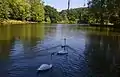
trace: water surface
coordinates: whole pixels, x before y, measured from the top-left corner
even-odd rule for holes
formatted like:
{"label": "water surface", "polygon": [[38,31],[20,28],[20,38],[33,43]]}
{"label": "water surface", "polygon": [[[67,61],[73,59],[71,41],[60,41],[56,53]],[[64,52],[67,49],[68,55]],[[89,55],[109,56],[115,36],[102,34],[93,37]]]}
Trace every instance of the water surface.
{"label": "water surface", "polygon": [[[53,25],[47,24],[28,24],[26,25],[14,25],[10,26],[8,25],[4,26],[0,26],[0,76],[3,77],[116,77],[119,72],[120,56],[120,35],[119,30],[115,30],[110,28],[106,28],[86,27],[78,25],[51,24]],[[71,48],[72,49],[68,48],[68,55],[65,55],[61,56],[54,54],[51,58],[51,53],[56,52],[62,50],[60,46],[59,45],[63,44],[63,39],[65,38],[67,39],[67,43]],[[53,64],[53,68],[50,70],[46,72],[39,73],[35,70],[43,63]],[[54,48],[50,49],[52,48],[50,47],[56,47]]]}

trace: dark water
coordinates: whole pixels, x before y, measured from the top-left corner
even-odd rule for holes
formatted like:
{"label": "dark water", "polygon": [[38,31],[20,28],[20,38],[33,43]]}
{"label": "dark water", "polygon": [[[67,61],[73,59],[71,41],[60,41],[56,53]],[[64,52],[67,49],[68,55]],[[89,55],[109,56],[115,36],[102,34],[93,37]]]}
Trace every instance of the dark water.
{"label": "dark water", "polygon": [[[78,25],[71,25],[55,24],[51,25],[45,24],[32,24],[28,25],[20,25],[4,26],[0,26],[0,77],[117,77],[120,70],[120,35],[119,30],[115,30],[107,28],[84,27],[82,27]],[[51,60],[51,53],[56,52],[62,50],[60,46],[59,45],[63,44],[63,38],[67,38],[67,44],[72,48],[67,48],[68,50],[68,55],[59,56],[59,55],[54,54]],[[43,63],[53,64],[53,68],[50,70],[46,72],[38,73],[36,69]]]}

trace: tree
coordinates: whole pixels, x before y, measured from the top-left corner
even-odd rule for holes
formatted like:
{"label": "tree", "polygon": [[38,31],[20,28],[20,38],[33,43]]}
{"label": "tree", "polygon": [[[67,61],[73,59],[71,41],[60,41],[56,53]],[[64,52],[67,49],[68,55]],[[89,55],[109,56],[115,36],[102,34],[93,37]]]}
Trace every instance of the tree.
{"label": "tree", "polygon": [[115,24],[120,24],[120,8],[119,10],[120,6],[120,0],[92,0],[89,2],[89,6],[90,12],[92,16],[91,17],[93,16],[96,20],[96,22],[98,22],[102,24],[104,24],[105,20],[106,20]]}
{"label": "tree", "polygon": [[37,21],[41,22],[44,21],[44,6],[42,1],[40,0],[0,0],[0,18],[6,19],[10,18],[8,19],[22,20],[26,20]]}
{"label": "tree", "polygon": [[[30,7],[31,7],[29,3],[28,4],[25,0],[21,0],[21,1],[19,4],[18,9],[19,7],[19,13],[21,21],[22,20],[28,20],[30,16]],[[20,1],[20,0],[19,0],[19,1]]]}
{"label": "tree", "polygon": [[99,23],[104,24],[104,17],[106,10],[106,0],[92,0],[90,3],[89,8],[90,6],[89,10],[90,8],[90,13],[94,14],[92,15],[97,19],[97,23],[98,21]]}
{"label": "tree", "polygon": [[61,17],[61,21],[64,23],[68,23],[69,21],[67,15],[67,11],[65,10],[63,10],[59,13]]}
{"label": "tree", "polygon": [[30,7],[31,7],[29,3],[25,0],[9,0],[10,16],[10,19],[23,20],[28,20],[26,19],[30,17]]}
{"label": "tree", "polygon": [[49,16],[46,16],[45,18],[45,22],[51,23],[51,20]]}
{"label": "tree", "polygon": [[42,22],[44,19],[44,8],[43,4],[41,0],[32,0],[30,1],[31,7],[31,11],[30,9],[31,15],[31,20],[33,21],[37,21]]}
{"label": "tree", "polygon": [[8,5],[8,0],[0,0],[0,19],[8,19],[9,17],[9,11],[10,9]]}
{"label": "tree", "polygon": [[45,9],[45,18],[46,16],[45,21],[47,17],[49,17],[51,21],[51,23],[58,23],[56,22],[60,21],[60,17],[59,14],[55,8],[47,5],[43,8]]}
{"label": "tree", "polygon": [[114,23],[115,24],[120,24],[120,8],[119,10],[120,6],[120,1],[118,0],[111,0],[113,1],[108,0],[107,5],[108,12],[109,14],[109,18],[110,22]]}
{"label": "tree", "polygon": [[[74,9],[70,9],[69,12],[68,16],[67,16],[67,10],[63,10],[60,12],[60,15],[61,15],[62,19],[64,20],[65,19],[69,21],[69,23],[77,23],[77,20],[79,22],[83,20],[84,21],[85,18],[87,20],[89,19],[89,16],[88,15],[90,15],[88,14],[88,9],[86,7],[81,7],[81,8],[74,8]],[[66,15],[68,18],[66,18]],[[69,19],[68,19],[69,18]]]}

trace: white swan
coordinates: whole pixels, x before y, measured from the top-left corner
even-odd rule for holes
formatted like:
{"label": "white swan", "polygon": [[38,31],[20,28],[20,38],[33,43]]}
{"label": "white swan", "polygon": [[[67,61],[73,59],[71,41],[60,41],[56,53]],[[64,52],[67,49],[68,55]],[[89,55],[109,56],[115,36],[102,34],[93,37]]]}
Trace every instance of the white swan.
{"label": "white swan", "polygon": [[36,70],[41,71],[45,71],[51,69],[53,65],[51,64],[43,64]]}
{"label": "white swan", "polygon": [[56,53],[59,55],[62,55],[67,54],[69,53],[65,50],[62,50]]}
{"label": "white swan", "polygon": [[[39,71],[45,71],[50,69],[54,66],[51,64],[43,64],[36,70]],[[50,56],[51,60],[52,62],[52,55],[54,55],[54,53],[51,53],[51,58]]]}
{"label": "white swan", "polygon": [[64,50],[58,51],[57,54],[60,55],[68,54],[68,51],[65,49],[66,45],[66,38],[64,38],[64,45],[60,46],[63,48],[64,48]]}

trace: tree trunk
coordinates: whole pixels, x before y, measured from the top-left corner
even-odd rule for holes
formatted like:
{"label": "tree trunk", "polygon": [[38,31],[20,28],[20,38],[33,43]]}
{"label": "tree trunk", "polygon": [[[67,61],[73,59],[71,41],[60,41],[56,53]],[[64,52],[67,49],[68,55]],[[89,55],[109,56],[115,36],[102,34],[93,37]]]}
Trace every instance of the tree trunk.
{"label": "tree trunk", "polygon": [[102,15],[101,13],[100,20],[100,24],[103,25],[104,25],[103,13]]}

